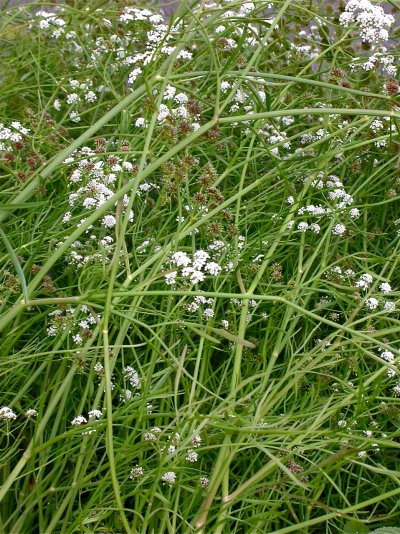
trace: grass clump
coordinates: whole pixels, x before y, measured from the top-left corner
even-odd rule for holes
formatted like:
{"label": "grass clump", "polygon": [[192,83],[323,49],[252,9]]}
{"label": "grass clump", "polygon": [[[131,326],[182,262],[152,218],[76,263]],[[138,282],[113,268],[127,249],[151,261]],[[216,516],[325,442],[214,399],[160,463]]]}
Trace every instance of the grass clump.
{"label": "grass clump", "polygon": [[364,532],[399,525],[399,318],[399,96],[396,12],[364,0],[331,7],[322,1],[277,1],[184,3],[168,17],[156,5],[143,8],[135,2],[68,2],[66,6],[39,2],[3,10],[0,25],[2,64],[0,71],[1,263],[0,279],[2,487],[0,491],[0,531],[5,532],[277,532]]}

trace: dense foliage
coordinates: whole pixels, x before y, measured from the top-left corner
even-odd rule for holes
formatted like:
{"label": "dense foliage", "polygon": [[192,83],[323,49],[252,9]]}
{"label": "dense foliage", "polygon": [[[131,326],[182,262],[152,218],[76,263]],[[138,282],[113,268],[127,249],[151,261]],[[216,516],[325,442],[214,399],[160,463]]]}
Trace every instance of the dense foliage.
{"label": "dense foliage", "polygon": [[398,36],[395,2],[350,1],[346,4],[312,0],[185,2],[172,14],[133,2],[75,1],[64,4],[37,2],[21,7],[3,7],[0,19],[0,251],[0,354],[1,532],[285,533],[364,532],[400,524],[399,496],[400,350],[398,338],[400,219]]}

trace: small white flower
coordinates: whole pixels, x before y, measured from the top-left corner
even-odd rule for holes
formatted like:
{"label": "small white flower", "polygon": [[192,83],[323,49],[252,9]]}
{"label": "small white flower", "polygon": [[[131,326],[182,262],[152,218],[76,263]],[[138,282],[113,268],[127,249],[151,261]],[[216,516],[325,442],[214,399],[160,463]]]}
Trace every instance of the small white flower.
{"label": "small white flower", "polygon": [[137,466],[130,471],[130,479],[133,480],[140,478],[144,475],[144,471],[143,467]]}
{"label": "small white flower", "polygon": [[79,95],[76,93],[72,93],[67,96],[67,103],[69,104],[73,104],[75,102],[79,101]]}
{"label": "small white flower", "polygon": [[379,287],[382,293],[386,294],[391,292],[392,290],[392,289],[389,283],[385,282],[382,282]]}
{"label": "small white flower", "polygon": [[96,409],[88,412],[88,414],[89,418],[94,419],[101,419],[102,417],[102,412],[100,410],[96,410]]}
{"label": "small white flower", "polygon": [[216,276],[220,273],[222,269],[220,265],[218,263],[214,262],[209,262],[204,266],[205,271],[214,276]]}
{"label": "small white flower", "polygon": [[195,313],[199,308],[198,304],[194,302],[191,302],[187,307],[187,311],[191,313]]}
{"label": "small white flower", "polygon": [[83,416],[78,416],[72,420],[71,423],[71,424],[75,426],[79,426],[87,423],[87,419]]}
{"label": "small white flower", "polygon": [[195,269],[192,267],[185,267],[182,271],[182,275],[185,277],[189,277],[192,284],[195,284],[204,281],[205,277],[204,273]]}
{"label": "small white flower", "polygon": [[301,232],[305,232],[309,227],[308,223],[306,222],[300,222],[297,227],[297,229]]}
{"label": "small white flower", "polygon": [[337,224],[333,227],[332,232],[335,235],[342,235],[345,233],[346,229],[347,228],[343,225],[341,224]]}
{"label": "small white flower", "polygon": [[105,215],[107,216],[103,217],[102,222],[103,226],[110,228],[114,227],[116,224],[116,219],[114,216],[110,215]]}
{"label": "small white flower", "polygon": [[104,370],[104,369],[103,365],[99,362],[97,362],[94,366],[94,370],[97,374],[101,374]]}
{"label": "small white flower", "polygon": [[372,310],[376,309],[378,307],[379,301],[375,298],[371,297],[371,298],[366,299],[365,303],[368,308]]}
{"label": "small white flower", "polygon": [[210,256],[206,251],[202,250],[199,250],[194,253],[193,258],[193,267],[196,269],[202,269],[205,264],[210,257]]}
{"label": "small white flower", "polygon": [[349,215],[352,219],[356,219],[360,217],[360,210],[358,208],[354,208],[349,211]]}
{"label": "small white flower", "polygon": [[165,275],[165,281],[167,285],[173,285],[176,283],[177,271],[174,271]]}
{"label": "small white flower", "polygon": [[201,488],[206,489],[208,487],[209,483],[209,479],[206,477],[201,477],[199,481]]}
{"label": "small white flower", "polygon": [[144,434],[143,439],[146,441],[153,442],[157,441],[157,435],[151,432],[148,432]]}
{"label": "small white flower", "polygon": [[180,442],[180,439],[181,437],[179,433],[175,433],[172,437],[173,438],[171,438],[173,442],[178,443]]}
{"label": "small white flower", "polygon": [[319,234],[321,229],[320,227],[321,226],[316,223],[312,223],[310,226],[310,230],[317,234]]}
{"label": "small white flower", "polygon": [[394,311],[396,310],[396,306],[395,303],[389,301],[385,301],[383,305],[384,309],[387,311]]}
{"label": "small white flower", "polygon": [[80,122],[81,119],[79,115],[76,111],[72,111],[69,115],[70,118],[72,122]]}
{"label": "small white flower", "polygon": [[71,212],[66,212],[63,217],[62,222],[64,223],[69,222],[69,221],[71,217]]}
{"label": "small white flower", "polygon": [[7,420],[7,421],[14,420],[18,417],[17,416],[13,410],[8,407],[5,406],[0,408],[0,419]]}
{"label": "small white flower", "polygon": [[180,104],[186,104],[188,101],[188,97],[186,94],[182,93],[178,93],[174,98],[175,101]]}
{"label": "small white flower", "polygon": [[146,124],[146,120],[142,117],[140,117],[136,120],[135,125],[137,127],[144,127]]}
{"label": "small white flower", "polygon": [[25,413],[26,417],[30,418],[37,417],[38,413],[36,410],[32,409],[27,409]]}
{"label": "small white flower", "polygon": [[176,92],[176,88],[170,85],[167,85],[164,94],[164,99],[170,100],[173,99],[174,96]]}
{"label": "small white flower", "polygon": [[197,462],[198,458],[198,454],[194,451],[189,451],[185,459],[186,459],[186,461],[193,463]]}
{"label": "small white flower", "polygon": [[194,448],[197,448],[201,446],[202,440],[201,436],[197,434],[192,437],[191,443]]}
{"label": "small white flower", "polygon": [[82,336],[80,334],[76,334],[72,336],[72,338],[75,343],[75,344],[80,345],[82,344],[83,340]]}
{"label": "small white flower", "polygon": [[168,107],[164,104],[160,104],[158,112],[157,119],[159,122],[163,122],[170,114]]}
{"label": "small white flower", "polygon": [[129,366],[128,366],[124,368],[124,373],[125,379],[129,381],[131,386],[132,387],[139,390],[141,387],[141,383],[140,378],[136,370]]}
{"label": "small white flower", "polygon": [[124,389],[126,390],[123,390],[121,395],[120,396],[120,400],[125,403],[126,402],[131,400],[132,398],[132,392],[128,389]]}
{"label": "small white flower", "polygon": [[86,101],[91,103],[92,102],[93,102],[98,99],[97,98],[96,94],[92,91],[89,91],[85,96]]}
{"label": "small white flower", "polygon": [[226,92],[231,86],[231,84],[230,83],[226,81],[222,81],[220,85],[220,87],[222,92]]}
{"label": "small white flower", "polygon": [[385,350],[386,351],[382,351],[380,355],[381,357],[382,358],[388,362],[391,363],[394,361],[395,357],[393,353],[391,351]]}
{"label": "small white flower", "polygon": [[168,471],[170,472],[166,472],[161,478],[165,485],[166,484],[170,486],[171,486],[175,483],[176,479],[176,473],[172,471]]}
{"label": "small white flower", "polygon": [[186,267],[191,264],[191,260],[187,254],[183,252],[178,251],[173,254],[171,259],[175,264],[178,267],[182,267],[180,266]]}

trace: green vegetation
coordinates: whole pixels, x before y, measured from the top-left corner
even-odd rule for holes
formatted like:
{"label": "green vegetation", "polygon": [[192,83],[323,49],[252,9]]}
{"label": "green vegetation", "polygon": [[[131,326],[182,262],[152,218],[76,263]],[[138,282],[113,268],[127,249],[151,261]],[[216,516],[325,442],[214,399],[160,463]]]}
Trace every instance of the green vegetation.
{"label": "green vegetation", "polygon": [[312,0],[185,2],[168,18],[156,5],[143,7],[135,2],[75,1],[63,6],[42,2],[2,10],[0,20],[0,254],[0,441],[1,445],[0,533],[32,533],[334,533],[395,532],[400,522],[399,426],[400,422],[399,269],[400,235],[399,108],[397,7],[357,0],[339,6]]}

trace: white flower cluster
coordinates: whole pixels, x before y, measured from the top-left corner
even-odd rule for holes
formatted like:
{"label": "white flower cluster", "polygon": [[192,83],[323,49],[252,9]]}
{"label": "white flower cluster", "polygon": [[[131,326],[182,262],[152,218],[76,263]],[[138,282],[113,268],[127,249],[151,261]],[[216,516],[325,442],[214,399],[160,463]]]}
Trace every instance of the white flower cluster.
{"label": "white flower cluster", "polygon": [[[376,135],[381,135],[388,132],[396,132],[396,125],[394,124],[390,125],[390,117],[383,117],[382,120],[378,119],[373,120],[370,125],[370,130]],[[384,148],[387,144],[387,139],[386,138],[382,139],[378,139],[373,143],[379,148]]]}
{"label": "white flower cluster", "polygon": [[[134,67],[128,75],[128,84],[132,84],[142,72],[143,68],[158,57],[158,51],[169,56],[175,49],[175,45],[169,45],[170,40],[179,38],[179,33],[182,23],[170,27],[165,22],[163,16],[148,9],[139,9],[126,6],[120,14],[119,20],[113,22],[107,18],[101,18],[102,8],[96,10],[96,21],[84,24],[85,38],[85,50],[74,28],[68,19],[61,18],[64,11],[63,7],[56,6],[50,11],[37,11],[35,19],[28,25],[31,30],[36,29],[43,38],[58,39],[62,37],[60,52],[69,53],[75,57],[81,55],[80,59],[75,61],[74,67],[81,69],[83,64],[89,68],[97,68],[106,57],[109,71],[115,73],[130,66]],[[97,99],[97,94],[91,89],[81,99],[82,103],[93,102]],[[178,54],[178,59],[189,60],[193,57],[189,50],[183,49]],[[80,121],[79,112],[75,110],[70,112],[70,119],[76,122]],[[96,89],[97,93],[107,91],[107,87],[100,85]],[[70,103],[75,103],[77,99],[72,93],[68,95]],[[107,35],[102,34],[99,30],[103,25],[106,29]],[[125,26],[122,36],[120,26],[121,22]],[[55,105],[57,109],[62,105],[56,101]]]}
{"label": "white flower cluster", "polygon": [[[129,55],[129,46],[119,48],[120,54],[118,58],[124,66],[134,66],[128,77],[128,84],[132,85],[142,72],[144,67],[156,59],[159,52],[166,55],[171,55],[175,50],[176,46],[167,44],[179,34],[180,24],[170,26],[165,23],[164,19],[160,14],[156,14],[148,9],[139,9],[131,7],[126,7],[120,16],[120,21],[129,27],[135,28],[139,24],[145,22],[151,26],[146,32],[146,40],[142,52],[138,52],[133,55]],[[192,59],[192,53],[184,49],[177,54],[177,59],[189,60]],[[126,37],[131,36],[132,42],[136,42],[137,39],[133,32],[128,31]]]}
{"label": "white flower cluster", "polygon": [[[198,449],[202,443],[202,439],[200,434],[194,433],[190,439],[191,448],[187,449],[179,450],[179,445],[181,441],[181,437],[179,433],[175,433],[167,437],[167,441],[163,444],[161,440],[162,430],[158,427],[154,427],[143,434],[143,440],[151,444],[152,448],[157,448],[164,461],[168,462],[173,461],[175,466],[179,458],[179,452],[183,453],[181,459],[192,464],[198,462],[199,458],[199,453],[194,449]],[[170,485],[174,484],[177,476],[175,471],[168,471],[161,477],[161,481],[165,484]],[[130,473],[130,478],[135,479],[140,478],[143,474],[143,469],[137,466]],[[204,478],[202,487],[207,488],[208,480],[205,476]]]}
{"label": "white flower cluster", "polygon": [[340,14],[339,21],[342,26],[347,27],[354,23],[358,24],[360,35],[363,41],[370,43],[375,43],[388,40],[389,35],[388,31],[395,21],[393,16],[384,12],[383,8],[377,5],[373,4],[368,0],[350,0],[345,7],[345,11]]}
{"label": "white flower cluster", "polygon": [[196,463],[198,460],[198,455],[195,451],[191,450],[192,451],[188,451],[188,453],[185,459],[189,462],[192,463]]}
{"label": "white flower cluster", "polygon": [[30,22],[29,29],[33,28],[37,25],[40,30],[45,30],[48,35],[55,39],[59,39],[65,35],[65,28],[66,22],[61,18],[54,12],[49,12],[44,10],[40,10],[35,14],[36,18],[31,24]]}
{"label": "white flower cluster", "polygon": [[[221,258],[223,252],[229,252],[230,245],[220,240],[216,240],[207,247],[210,252],[200,249],[190,256],[187,252],[178,251],[172,254],[168,261],[170,267],[175,269],[165,275],[165,282],[169,285],[176,285],[177,279],[178,275],[182,281],[191,285],[205,281],[207,275],[215,277],[219,275],[222,271],[231,272],[233,268],[233,262]],[[205,304],[200,296],[199,299],[192,304],[190,311],[197,311],[196,304]]]}
{"label": "white flower cluster", "polygon": [[3,420],[8,421],[15,420],[17,417],[16,413],[10,408],[5,406],[0,408],[0,419]]}
{"label": "white flower cluster", "polygon": [[[163,101],[166,103],[161,103],[158,109],[157,120],[160,124],[164,124],[169,117],[174,117],[180,119],[184,119],[193,132],[200,128],[200,115],[194,115],[190,113],[188,108],[189,100],[189,96],[183,92],[177,92],[177,89],[173,86],[167,85],[163,95]],[[148,123],[144,117],[138,117],[135,122],[135,126],[141,128],[147,127]]]}
{"label": "white flower cluster", "polygon": [[72,425],[75,426],[79,426],[85,424],[87,424],[88,421],[87,420],[84,416],[76,416],[71,422]]}
{"label": "white flower cluster", "polygon": [[176,479],[176,473],[172,471],[168,471],[162,475],[161,479],[165,485],[171,486],[175,483]]}
{"label": "white flower cluster", "polygon": [[[385,348],[380,347],[378,350],[379,354],[380,357],[387,362],[393,365],[395,365],[395,359],[396,357],[394,353],[389,350]],[[387,368],[387,377],[392,378],[399,375],[400,371],[397,371],[391,368]],[[400,362],[397,362],[398,366]]]}
{"label": "white flower cluster", "polygon": [[[125,366],[123,371],[124,373],[124,380],[129,383],[132,389],[138,391],[141,389],[141,381],[139,375],[135,369],[129,366]],[[122,394],[120,398],[121,398],[122,402],[130,401],[132,398],[132,391],[128,389],[125,389]],[[135,395],[138,396],[138,394]]]}
{"label": "white flower cluster", "polygon": [[[4,406],[0,408],[0,420],[8,421],[12,421],[16,419],[17,418],[17,414],[10,408],[6,406]],[[38,413],[35,409],[30,408],[25,411],[25,415],[27,419],[32,419],[37,417]]]}
{"label": "white flower cluster", "polygon": [[129,366],[124,367],[124,376],[125,380],[129,382],[132,388],[139,390],[140,390],[141,386],[141,383],[140,378],[136,370]]}
{"label": "white flower cluster", "polygon": [[65,332],[71,335],[73,342],[78,346],[82,345],[85,338],[91,337],[93,327],[99,320],[100,316],[92,313],[86,305],[82,305],[79,310],[73,307],[69,307],[62,309],[57,309],[49,313],[50,324],[47,328],[47,335],[51,337],[55,336],[59,333]]}
{"label": "white flower cluster", "polygon": [[[370,273],[364,273],[356,277],[356,273],[351,269],[342,270],[341,266],[337,265],[330,269],[330,273],[337,279],[338,277],[343,283],[347,284],[350,283],[353,288],[365,292],[369,290],[371,285],[373,284],[374,278]],[[394,301],[382,299],[381,300],[380,295],[376,295],[366,298],[364,303],[367,308],[371,310],[376,310],[380,306],[383,311],[392,312],[396,310],[396,305]],[[379,290],[384,296],[392,292],[392,288],[389,282],[381,282],[379,286]]]}
{"label": "white flower cluster", "polygon": [[202,439],[200,435],[198,434],[194,434],[191,440],[191,443],[194,448],[198,448],[200,447],[202,443]]}
{"label": "white flower cluster", "polygon": [[385,349],[380,348],[380,357],[386,361],[392,364],[395,358],[394,354],[390,351]]}
{"label": "white flower cluster", "polygon": [[144,441],[152,442],[156,442],[157,441],[159,436],[162,432],[162,430],[158,427],[152,427],[149,432],[144,433],[143,437]]}
{"label": "white flower cluster", "polygon": [[[252,78],[253,90],[248,92],[243,86],[235,90],[235,93],[232,99],[232,103],[228,109],[230,115],[235,113],[251,115],[259,111],[266,102],[266,93],[263,88],[262,84],[263,80],[258,78]],[[268,124],[263,127],[265,128],[260,129],[259,134],[265,136],[271,145],[278,143],[282,140],[286,142],[285,134],[280,132],[278,125],[275,126]],[[223,79],[220,84],[220,89],[222,93],[226,93],[230,89],[235,87],[233,83]],[[279,152],[279,147],[271,148],[271,152],[277,155]],[[243,125],[250,125],[251,121],[243,121]],[[232,126],[237,126],[238,122],[232,122]],[[291,143],[286,143],[286,147],[287,149]],[[269,134],[269,127],[273,131]],[[277,117],[276,121],[280,121]]]}
{"label": "white flower cluster", "polygon": [[395,77],[397,73],[397,68],[394,63],[395,63],[395,59],[393,55],[387,53],[386,47],[381,47],[367,58],[355,57],[350,65],[350,68],[353,72],[360,68],[368,72],[369,71],[379,69],[383,72],[382,73],[388,76]]}
{"label": "white flower cluster", "polygon": [[355,286],[356,288],[360,288],[365,291],[368,289],[370,285],[373,281],[373,276],[368,273],[364,273],[358,278],[360,279],[356,281]]}
{"label": "white flower cluster", "polygon": [[4,126],[4,124],[0,123],[0,152],[7,152],[12,150],[12,145],[17,142],[21,142],[24,136],[29,135],[30,129],[23,127],[19,121],[12,121],[9,127]]}
{"label": "white flower cluster", "polygon": [[[287,140],[287,133],[281,129],[280,124],[279,126],[280,119],[285,119],[286,117],[276,118],[274,123],[266,123],[260,131],[259,129],[259,134],[265,137],[268,143],[273,146],[268,150],[275,156],[279,156],[280,152],[279,151],[280,148],[289,149],[291,145],[290,141]],[[285,121],[281,121],[285,125],[286,125]]]}
{"label": "white flower cluster", "polygon": [[[322,204],[311,204],[301,207],[297,211],[297,215],[315,218],[317,222],[308,223],[307,221],[300,221],[297,225],[297,230],[301,232],[310,231],[317,234],[321,231],[320,223],[324,216],[330,219],[343,214],[347,215],[351,219],[356,219],[360,216],[360,212],[358,208],[349,208],[353,203],[355,199],[345,191],[344,186],[337,176],[333,175],[325,176],[324,171],[318,173],[317,178],[312,181],[311,186],[315,189],[321,191],[324,196],[324,203],[329,205],[324,207]],[[342,236],[346,231],[346,226],[341,223],[336,223],[332,229],[332,234]],[[294,200],[293,196],[289,196],[286,201],[290,205],[294,205]],[[293,227],[295,221],[291,220],[289,224],[289,228]]]}
{"label": "white flower cluster", "polygon": [[373,297],[370,297],[365,300],[365,305],[371,310],[373,310],[377,308],[379,304],[379,300]]}
{"label": "white flower cluster", "polygon": [[319,47],[313,47],[309,45],[299,45],[294,43],[290,43],[290,50],[287,54],[288,59],[294,60],[296,57],[301,59],[312,60],[317,57],[320,53]]}
{"label": "white flower cluster", "polygon": [[[376,310],[381,303],[383,310],[391,312],[395,311],[396,307],[394,302],[385,300],[380,301],[377,297],[370,297],[365,300],[365,306],[371,310]],[[360,289],[364,291],[368,290],[373,281],[372,275],[368,273],[363,273],[355,283],[355,287]],[[390,283],[386,282],[382,282],[379,286],[381,293],[386,294],[391,293],[392,289]]]}
{"label": "white flower cluster", "polygon": [[201,488],[206,489],[208,487],[209,483],[209,478],[207,477],[201,477],[199,480],[199,484]]}
{"label": "white flower cluster", "polygon": [[[84,82],[80,82],[74,78],[68,81],[69,87],[64,91],[67,93],[65,98],[61,100],[58,98],[53,101],[53,106],[56,111],[60,111],[66,104],[69,115],[71,121],[76,123],[81,121],[80,113],[86,110],[88,105],[95,102],[98,98],[97,94],[93,89],[93,80],[88,79]],[[97,88],[97,92],[100,93],[104,90],[104,86]]]}
{"label": "white flower cluster", "polygon": [[130,476],[128,477],[132,480],[136,480],[142,478],[144,475],[144,471],[143,467],[139,466],[135,466],[130,472]]}
{"label": "white flower cluster", "polygon": [[213,298],[207,298],[201,295],[197,295],[191,302],[185,306],[186,310],[190,313],[196,313],[201,307],[203,316],[207,319],[214,317],[214,312],[213,308],[214,300]]}
{"label": "white flower cluster", "polygon": [[86,426],[89,422],[89,424],[101,419],[103,414],[100,410],[95,409],[88,412],[88,418],[84,417],[85,416],[80,415],[76,417],[71,421],[71,425],[76,426],[85,426],[84,430],[83,435],[90,435],[96,432],[96,428],[93,426]]}
{"label": "white flower cluster", "polygon": [[[70,209],[64,214],[62,222],[73,230],[77,226],[83,223],[89,214],[99,208],[114,195],[121,179],[127,180],[131,179],[134,166],[132,162],[123,160],[120,156],[105,156],[97,154],[89,147],[84,147],[64,161],[64,163],[75,167],[69,178],[69,185],[72,191],[69,195],[68,200]],[[91,262],[97,262],[111,259],[114,245],[114,236],[107,232],[114,229],[116,225],[115,207],[112,213],[107,213],[101,218],[101,228],[90,226],[82,237],[71,245],[71,249],[68,254],[69,263],[79,268]],[[123,199],[123,207],[128,206],[129,198],[126,194]],[[129,212],[129,220],[133,221],[133,211]]]}

